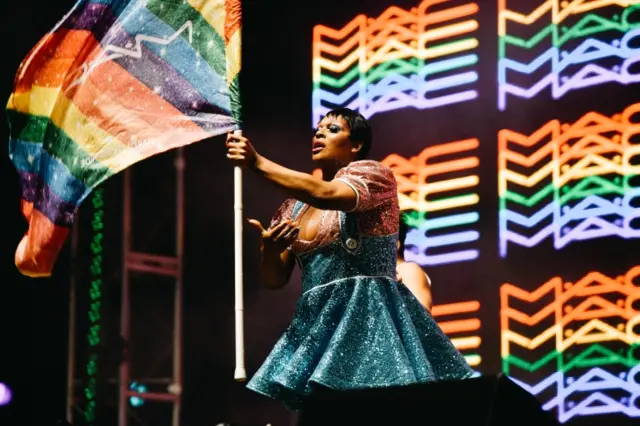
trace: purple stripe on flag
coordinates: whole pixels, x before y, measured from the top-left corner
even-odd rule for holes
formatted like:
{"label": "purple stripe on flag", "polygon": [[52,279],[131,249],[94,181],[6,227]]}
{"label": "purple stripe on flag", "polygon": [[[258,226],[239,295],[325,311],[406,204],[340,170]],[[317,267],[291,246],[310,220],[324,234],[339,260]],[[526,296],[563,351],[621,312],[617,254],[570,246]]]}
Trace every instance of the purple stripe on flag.
{"label": "purple stripe on flag", "polygon": [[[136,78],[169,102],[180,111],[186,115],[195,116],[202,114],[216,114],[228,116],[227,112],[209,102],[186,80],[183,75],[156,54],[145,47],[141,46],[142,53],[141,58],[126,56],[119,57],[114,60]],[[113,44],[126,43],[119,40]]]}
{"label": "purple stripe on flag", "polygon": [[22,197],[25,201],[30,202],[34,202],[37,198],[37,190],[39,179],[38,175],[21,171],[19,171],[20,185],[22,192]]}
{"label": "purple stripe on flag", "polygon": [[22,190],[22,197],[25,201],[34,203],[34,208],[42,213],[55,224],[64,227],[71,227],[74,220],[77,207],[77,203],[66,202],[57,196],[41,179],[38,175],[20,172],[20,183]]}
{"label": "purple stripe on flag", "polygon": [[96,3],[86,2],[73,12],[62,25],[63,28],[92,31],[97,40],[101,40],[118,19],[112,12],[108,5]]}

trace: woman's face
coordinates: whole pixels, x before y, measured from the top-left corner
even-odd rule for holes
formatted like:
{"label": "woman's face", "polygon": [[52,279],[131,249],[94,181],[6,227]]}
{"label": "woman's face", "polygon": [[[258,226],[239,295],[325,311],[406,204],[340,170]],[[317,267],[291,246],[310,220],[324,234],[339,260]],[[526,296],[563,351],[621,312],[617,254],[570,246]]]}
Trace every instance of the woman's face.
{"label": "woman's face", "polygon": [[312,159],[317,162],[326,161],[337,162],[347,164],[352,161],[355,153],[359,150],[359,146],[355,146],[350,139],[350,130],[345,120],[342,117],[328,116],[322,119],[315,130],[312,142]]}

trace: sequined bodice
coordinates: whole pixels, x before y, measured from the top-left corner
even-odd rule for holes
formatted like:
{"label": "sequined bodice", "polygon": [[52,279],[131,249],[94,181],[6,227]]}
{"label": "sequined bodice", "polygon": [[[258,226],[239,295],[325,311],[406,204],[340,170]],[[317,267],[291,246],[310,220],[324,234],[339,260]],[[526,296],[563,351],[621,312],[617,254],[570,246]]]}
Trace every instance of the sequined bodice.
{"label": "sequined bodice", "polygon": [[[339,171],[334,178],[348,184],[357,195],[356,208],[351,212],[323,211],[317,235],[311,240],[297,239],[290,248],[296,256],[302,269],[303,288],[304,292],[321,285],[327,285],[340,280],[356,277],[383,277],[395,280],[395,270],[399,209],[395,177],[390,169],[375,161],[364,160],[354,162]],[[272,220],[271,226],[288,219],[293,220],[300,219],[306,212],[309,206],[290,198],[281,207]]]}
{"label": "sequined bodice", "polygon": [[[385,235],[361,235],[358,228],[358,213],[349,213],[329,211],[324,214],[317,237],[311,241],[300,240],[293,244],[292,250],[297,257],[302,270],[302,277],[303,293],[319,286],[328,285],[343,279],[358,277],[384,277],[395,279],[395,274],[397,234]],[[294,208],[293,217],[299,216],[305,207],[298,203]]]}

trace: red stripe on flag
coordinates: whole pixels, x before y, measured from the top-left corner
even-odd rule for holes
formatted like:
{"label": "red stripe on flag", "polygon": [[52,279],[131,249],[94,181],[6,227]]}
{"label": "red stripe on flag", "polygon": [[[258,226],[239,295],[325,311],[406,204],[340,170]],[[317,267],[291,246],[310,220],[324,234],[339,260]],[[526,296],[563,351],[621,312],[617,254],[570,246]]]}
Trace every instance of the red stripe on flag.
{"label": "red stripe on flag", "polygon": [[15,263],[19,271],[24,275],[32,277],[45,277],[50,276],[57,258],[68,236],[70,230],[64,227],[58,226],[53,223],[39,211],[33,208],[33,203],[22,200],[22,204],[21,208],[24,216],[28,219],[29,225],[28,231],[18,245],[15,255]]}
{"label": "red stripe on flag", "polygon": [[68,74],[83,63],[82,56],[90,53],[97,44],[97,42],[90,31],[61,29],[56,32],[43,37],[36,47],[27,56],[17,74],[15,84],[14,93],[21,93],[30,91],[33,85],[49,88],[61,87]]}

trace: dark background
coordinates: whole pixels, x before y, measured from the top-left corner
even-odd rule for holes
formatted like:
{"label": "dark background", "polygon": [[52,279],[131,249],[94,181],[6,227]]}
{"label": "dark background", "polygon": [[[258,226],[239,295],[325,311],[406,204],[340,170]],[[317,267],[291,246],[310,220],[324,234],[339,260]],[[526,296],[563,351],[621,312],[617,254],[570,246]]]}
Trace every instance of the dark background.
{"label": "dark background", "polygon": [[[615,277],[638,263],[638,241],[609,238],[570,245],[558,253],[549,240],[532,249],[511,246],[506,260],[498,257],[497,210],[497,131],[506,127],[528,134],[555,117],[570,123],[593,109],[610,116],[639,99],[636,87],[610,84],[571,93],[555,102],[546,92],[531,101],[510,100],[507,112],[497,110],[496,73],[497,69],[496,2],[483,0],[478,17],[478,100],[424,111],[407,109],[375,115],[371,120],[377,136],[370,157],[381,159],[392,153],[408,156],[416,155],[426,146],[470,138],[480,139],[479,233],[478,260],[429,268],[436,305],[474,299],[481,301],[482,373],[493,373],[501,370],[498,287],[507,281],[532,290],[556,275],[575,281],[594,269]],[[226,160],[222,137],[186,148],[186,230],[184,324],[184,383],[182,425],[213,425],[221,423],[289,425],[293,417],[276,402],[255,394],[234,381],[233,264],[233,198],[232,169]],[[26,228],[19,212],[19,179],[7,157],[1,162],[4,228],[1,234],[0,275],[0,380],[10,384],[15,393],[12,405],[0,409],[1,425],[48,425],[65,416],[69,282],[73,270],[78,283],[78,372],[84,368],[82,343],[86,332],[86,286],[91,203],[81,205],[78,261],[71,265],[68,243],[50,279],[31,279],[21,276],[13,265],[14,250]],[[382,1],[327,1],[311,3],[278,0],[244,2],[243,61],[244,133],[251,138],[260,153],[284,165],[304,171],[312,171],[309,151],[311,124],[311,48],[312,26],[321,23],[338,29],[360,12],[377,18],[391,3]],[[170,255],[174,244],[174,208],[173,151],[134,165],[134,249]],[[163,377],[170,372],[171,282],[153,277],[136,277],[133,283],[132,353],[134,377]],[[258,239],[252,229],[245,227],[245,332],[248,375],[255,372],[289,321],[299,289],[295,285],[274,294],[257,288]],[[3,64],[0,68],[0,99],[8,99],[16,69],[29,50],[71,8],[73,1],[6,1],[2,3]],[[105,183],[105,310],[101,378],[116,378],[119,355],[118,328],[121,272],[122,176],[116,176]],[[246,215],[267,222],[285,195],[249,174],[245,174],[244,206]],[[135,410],[130,424],[169,425],[169,412],[161,404],[149,403]],[[105,424],[115,424],[115,385],[101,387],[100,408]],[[622,416],[584,418],[575,424],[632,424]],[[417,5],[418,1],[398,0],[393,4],[405,8]],[[523,1],[522,11],[532,11],[538,1]],[[8,133],[3,116],[0,133],[5,137]]]}

